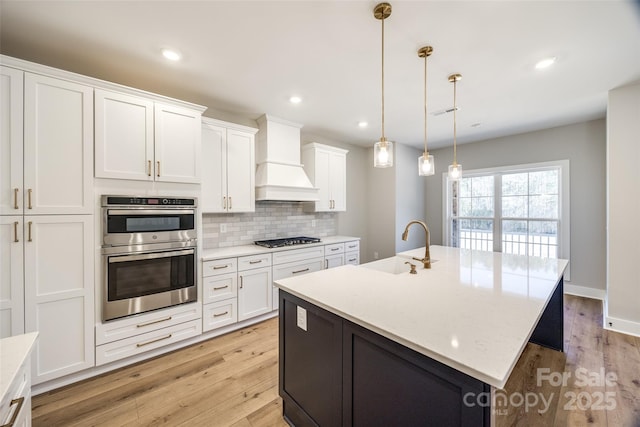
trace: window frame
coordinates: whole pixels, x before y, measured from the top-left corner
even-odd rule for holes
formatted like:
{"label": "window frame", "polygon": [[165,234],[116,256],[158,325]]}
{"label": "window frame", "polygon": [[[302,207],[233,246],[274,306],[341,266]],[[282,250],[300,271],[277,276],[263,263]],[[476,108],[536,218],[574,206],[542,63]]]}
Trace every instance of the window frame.
{"label": "window frame", "polygon": [[[559,173],[559,184],[558,231],[558,254],[557,258],[570,260],[570,160],[558,160],[554,161],[515,165],[469,170],[464,172],[463,178],[486,176],[490,175],[494,176],[494,207],[493,228],[493,252],[502,252],[502,221],[514,219],[510,217],[502,218],[502,193],[501,188],[503,175],[514,173],[528,173],[553,169],[557,169]],[[442,228],[444,245],[451,246],[452,242],[451,234],[452,230],[451,193],[452,187],[447,173],[443,173],[442,183],[443,187],[443,217]],[[570,280],[569,268],[568,266],[565,275],[566,280]],[[537,220],[540,218],[528,217],[521,220]]]}

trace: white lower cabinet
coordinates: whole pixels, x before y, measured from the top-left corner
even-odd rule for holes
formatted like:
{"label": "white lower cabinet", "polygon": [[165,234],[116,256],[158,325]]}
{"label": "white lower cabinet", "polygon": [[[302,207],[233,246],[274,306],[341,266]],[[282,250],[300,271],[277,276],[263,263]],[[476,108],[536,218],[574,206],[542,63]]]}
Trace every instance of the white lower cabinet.
{"label": "white lower cabinet", "polygon": [[23,216],[0,216],[0,258],[0,339],[24,333],[24,283],[23,274],[24,270],[23,233]]}
{"label": "white lower cabinet", "polygon": [[359,241],[351,241],[345,243],[345,255],[344,264],[359,265],[360,261],[360,252]]}
{"label": "white lower cabinet", "polygon": [[32,419],[31,388],[31,360],[32,350],[37,334],[15,336],[1,340],[0,345],[0,378],[2,378],[2,388],[0,398],[0,425],[4,427],[30,427]]}
{"label": "white lower cabinet", "polygon": [[237,271],[238,261],[236,257],[203,262],[203,332],[209,331],[224,326],[238,322],[238,275]]}
{"label": "white lower cabinet", "polygon": [[202,314],[201,305],[197,303],[190,303],[143,314],[101,323],[96,326],[96,366],[102,365],[151,350],[202,334],[202,324],[201,320]]}
{"label": "white lower cabinet", "polygon": [[[324,260],[325,246],[314,246],[310,247],[276,252],[273,255],[273,281],[322,270],[324,267]],[[272,289],[272,306],[273,310],[279,309],[278,288],[274,285]]]}
{"label": "white lower cabinet", "polygon": [[24,216],[23,238],[24,243],[25,317],[25,332],[39,332],[39,338],[33,354],[33,383],[37,384],[94,366],[94,271],[93,216],[89,215]]}
{"label": "white lower cabinet", "polygon": [[336,243],[338,244],[325,245],[325,268],[327,269],[341,266],[345,264],[344,255],[345,247],[344,243]]}
{"label": "white lower cabinet", "polygon": [[[264,261],[265,255],[242,257],[238,258],[238,265],[250,266],[253,265],[260,265],[260,267],[243,270],[239,267],[238,278],[238,321],[245,320],[272,311],[272,289],[273,285],[272,280],[271,254],[267,254],[268,261]],[[251,264],[251,261],[262,261],[256,264]]]}

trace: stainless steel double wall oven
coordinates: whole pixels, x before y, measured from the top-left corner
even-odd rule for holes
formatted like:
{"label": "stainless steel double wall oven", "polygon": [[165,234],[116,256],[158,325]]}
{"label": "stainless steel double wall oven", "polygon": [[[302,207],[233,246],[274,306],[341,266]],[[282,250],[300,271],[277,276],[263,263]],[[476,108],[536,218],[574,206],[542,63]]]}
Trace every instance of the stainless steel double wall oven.
{"label": "stainless steel double wall oven", "polygon": [[193,198],[140,197],[103,195],[101,200],[103,220],[102,262],[104,275],[102,305],[102,319],[106,321],[148,311],[196,301],[197,295],[196,248],[197,244],[196,221],[197,200]]}

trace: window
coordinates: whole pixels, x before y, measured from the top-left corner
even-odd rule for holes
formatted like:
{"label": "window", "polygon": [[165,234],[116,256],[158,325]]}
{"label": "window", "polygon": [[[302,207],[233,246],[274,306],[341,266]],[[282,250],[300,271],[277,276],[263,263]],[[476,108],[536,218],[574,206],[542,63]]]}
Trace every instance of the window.
{"label": "window", "polygon": [[569,161],[543,163],[486,170],[468,171],[459,182],[450,182],[445,176],[445,218],[445,243],[453,247],[553,258],[569,258]]}

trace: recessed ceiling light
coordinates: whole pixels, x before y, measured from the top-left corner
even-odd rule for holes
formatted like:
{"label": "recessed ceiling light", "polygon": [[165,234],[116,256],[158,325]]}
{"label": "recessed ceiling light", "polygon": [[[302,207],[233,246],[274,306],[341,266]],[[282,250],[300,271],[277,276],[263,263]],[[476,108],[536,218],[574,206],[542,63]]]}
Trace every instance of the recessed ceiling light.
{"label": "recessed ceiling light", "polygon": [[298,104],[301,103],[302,99],[301,97],[297,96],[291,96],[289,99],[290,102],[294,104]]}
{"label": "recessed ceiling light", "polygon": [[162,49],[162,55],[167,59],[173,61],[177,61],[181,59],[181,55],[178,51],[166,48]]}
{"label": "recessed ceiling light", "polygon": [[535,68],[538,69],[542,69],[547,68],[555,63],[556,59],[556,57],[549,57],[543,59],[536,63]]}
{"label": "recessed ceiling light", "polygon": [[361,128],[366,128],[368,126],[368,122],[364,121],[360,121],[359,123],[358,121],[358,126]]}

